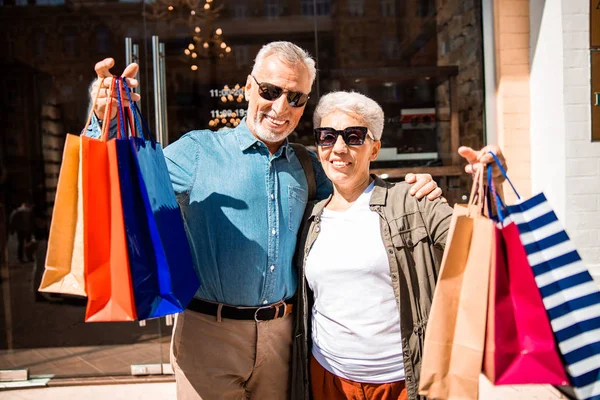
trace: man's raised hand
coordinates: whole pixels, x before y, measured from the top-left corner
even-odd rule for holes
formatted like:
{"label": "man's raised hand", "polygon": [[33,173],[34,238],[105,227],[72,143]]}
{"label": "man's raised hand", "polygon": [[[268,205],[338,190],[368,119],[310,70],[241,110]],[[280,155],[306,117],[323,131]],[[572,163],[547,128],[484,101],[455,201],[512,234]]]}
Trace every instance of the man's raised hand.
{"label": "man's raised hand", "polygon": [[[110,96],[110,87],[113,75],[109,71],[114,65],[114,59],[110,58],[106,58],[95,65],[95,70],[97,74],[98,78],[94,83],[90,94],[93,100],[98,95],[94,112],[99,119],[104,120],[107,107],[112,101],[114,103],[111,112],[110,119],[114,118],[118,110],[116,106],[117,102],[117,94],[115,89],[112,96]],[[138,86],[138,81],[134,78],[139,70],[139,66],[135,62],[127,66],[121,76],[126,79],[127,84],[130,88],[134,88]],[[126,91],[122,91],[121,96],[124,107],[129,107],[129,100],[125,92]],[[131,97],[133,101],[139,101],[141,97],[139,94],[131,92]]]}

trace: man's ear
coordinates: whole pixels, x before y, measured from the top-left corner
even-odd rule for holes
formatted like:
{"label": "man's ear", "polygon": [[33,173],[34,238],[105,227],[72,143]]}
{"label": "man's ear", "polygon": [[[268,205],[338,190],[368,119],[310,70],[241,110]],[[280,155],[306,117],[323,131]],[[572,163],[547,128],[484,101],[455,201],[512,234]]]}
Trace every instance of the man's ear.
{"label": "man's ear", "polygon": [[250,75],[248,75],[245,87],[244,93],[245,101],[248,101],[249,99],[249,92],[252,86],[252,79]]}
{"label": "man's ear", "polygon": [[376,141],[372,147],[372,152],[370,157],[370,161],[374,161],[377,159],[381,146],[381,141],[379,140],[380,141]]}

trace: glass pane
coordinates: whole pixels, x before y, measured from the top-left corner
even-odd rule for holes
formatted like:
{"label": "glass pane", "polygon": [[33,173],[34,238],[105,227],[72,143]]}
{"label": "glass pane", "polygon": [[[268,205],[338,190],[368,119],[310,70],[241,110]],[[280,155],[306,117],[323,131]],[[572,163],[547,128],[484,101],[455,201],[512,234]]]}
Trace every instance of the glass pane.
{"label": "glass pane", "polygon": [[94,64],[108,56],[115,58],[114,74],[124,69],[124,40],[127,35],[140,45],[144,57],[143,2],[82,2],[76,7],[59,0],[5,1],[0,4],[0,41],[4,50],[0,56],[1,118],[0,151],[0,244],[3,250],[0,268],[2,305],[0,309],[0,370],[28,368],[32,376],[47,375],[66,378],[103,375],[131,375],[131,364],[159,364],[169,357],[161,343],[168,343],[169,335],[160,335],[165,329],[164,319],[150,321],[142,328],[138,322],[84,323],[86,302],[84,298],[38,292],[45,263],[48,236],[66,135],[70,133],[77,135],[84,126],[88,110],[88,89],[95,77]]}
{"label": "glass pane", "polygon": [[380,155],[372,165],[373,171],[394,180],[400,179],[408,170],[432,173],[451,202],[460,201],[468,183],[461,180],[460,162],[456,154],[458,143],[479,147],[483,144],[484,114],[483,59],[480,2],[453,3],[448,1],[418,0],[395,1],[383,0],[368,2],[349,0],[346,5],[337,1],[336,11],[329,20],[332,24],[320,23],[318,63],[320,93],[336,90],[358,91],[376,100],[385,111],[385,124]]}
{"label": "glass pane", "polygon": [[2,288],[0,369],[30,368],[32,373],[65,376],[129,374],[131,364],[168,362],[168,346],[171,329],[164,321],[149,321],[145,328],[135,323],[83,323],[84,301],[60,296],[41,295],[36,292],[45,259],[46,243],[66,132],[79,133],[87,115],[89,87],[95,62],[110,56],[116,60],[115,74],[124,69],[124,37],[131,37],[140,47],[140,79],[143,110],[148,121],[154,126],[153,70],[151,37],[156,34],[165,46],[168,135],[171,143],[190,130],[235,127],[246,114],[244,89],[254,58],[263,44],[276,40],[290,40],[314,54],[319,72],[303,116],[291,139],[312,146],[312,114],[321,94],[336,90],[356,90],[380,102],[386,115],[381,155],[373,164],[374,171],[391,180],[401,179],[407,171],[432,173],[439,182],[451,203],[459,199],[467,191],[455,149],[458,143],[479,147],[483,144],[484,96],[483,62],[480,2],[452,2],[445,0],[344,0],[171,0],[109,0],[97,2],[28,1],[0,0],[0,65],[1,95],[0,178],[3,227],[7,227],[10,214],[26,200],[32,204],[32,232],[25,244],[23,263],[19,259],[17,234],[7,236],[7,263],[2,264]]}
{"label": "glass pane", "polygon": [[242,92],[256,54],[262,45],[274,40],[289,40],[308,50],[315,57],[319,73],[303,116],[291,139],[312,146],[312,113],[320,95],[335,90],[355,90],[370,96],[381,104],[386,114],[382,153],[372,167],[379,173],[393,180],[401,178],[408,170],[428,172],[435,176],[451,201],[459,200],[466,190],[456,152],[458,143],[479,147],[483,145],[484,95],[481,7],[479,2],[456,3],[430,0],[381,0],[370,2],[359,0],[338,1],[322,0],[311,0],[281,1],[235,1],[216,0],[193,7],[193,2],[179,2],[172,11],[166,11],[166,3],[156,2],[147,5],[148,29],[164,38],[167,54],[167,85],[170,142],[192,129],[217,129],[234,126],[244,116],[246,105]]}

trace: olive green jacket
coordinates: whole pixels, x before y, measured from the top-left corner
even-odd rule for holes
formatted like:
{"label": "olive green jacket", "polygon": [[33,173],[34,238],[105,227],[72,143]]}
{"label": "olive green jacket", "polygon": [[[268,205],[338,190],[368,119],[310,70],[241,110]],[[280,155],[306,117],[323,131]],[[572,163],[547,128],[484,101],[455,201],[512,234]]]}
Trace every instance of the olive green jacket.
{"label": "olive green jacket", "polygon": [[[386,182],[372,174],[375,183],[370,202],[370,208],[380,215],[381,235],[388,255],[392,284],[399,310],[406,382],[409,400],[423,399],[417,394],[419,381],[425,331],[452,214],[452,208],[438,199],[432,201],[425,199],[418,200],[409,194],[410,185],[404,182],[395,184]],[[321,213],[331,197],[307,208],[299,239],[295,262],[298,270],[298,286],[295,313],[295,320],[291,383],[292,399],[305,400],[310,398],[308,363],[310,355],[312,295],[305,278],[305,262],[313,244],[317,238],[320,231]]]}

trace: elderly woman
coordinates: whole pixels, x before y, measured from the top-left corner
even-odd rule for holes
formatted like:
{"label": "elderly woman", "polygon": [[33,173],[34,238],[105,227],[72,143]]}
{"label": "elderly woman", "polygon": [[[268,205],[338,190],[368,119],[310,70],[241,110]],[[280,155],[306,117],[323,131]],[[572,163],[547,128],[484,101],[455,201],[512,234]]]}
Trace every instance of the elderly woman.
{"label": "elderly woman", "polygon": [[[298,258],[299,280],[295,351],[298,359],[304,358],[305,364],[294,365],[293,394],[303,393],[307,399],[309,379],[314,399],[419,399],[417,392],[426,325],[453,210],[443,200],[425,201],[414,198],[407,183],[388,183],[369,173],[370,162],[377,158],[385,119],[381,107],[370,98],[354,92],[334,92],[322,97],[314,114],[315,137],[320,161],[334,188],[334,194],[308,210],[299,244]],[[490,162],[486,149],[476,152],[468,148],[461,148],[461,154],[470,162]],[[309,366],[310,377],[305,375]]]}

